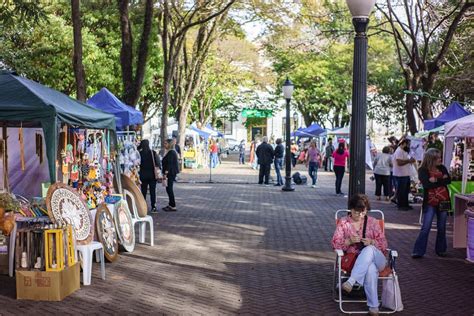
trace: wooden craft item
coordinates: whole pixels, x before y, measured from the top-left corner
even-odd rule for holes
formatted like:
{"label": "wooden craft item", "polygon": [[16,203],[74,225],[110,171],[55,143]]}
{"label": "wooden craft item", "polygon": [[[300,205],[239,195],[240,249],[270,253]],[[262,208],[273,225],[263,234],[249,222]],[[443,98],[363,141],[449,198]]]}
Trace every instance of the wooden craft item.
{"label": "wooden craft item", "polygon": [[95,221],[96,230],[97,238],[102,244],[104,249],[104,254],[107,261],[112,262],[116,260],[118,256],[118,239],[113,217],[108,208],[105,204],[101,204],[97,209]]}
{"label": "wooden craft item", "polygon": [[68,186],[62,183],[55,183],[49,187],[46,200],[49,218],[50,217],[53,223],[58,223],[63,226],[67,224],[72,225],[77,243],[81,245],[88,244],[92,241],[94,230],[92,226],[92,220],[91,215],[84,201],[80,197],[78,193]]}
{"label": "wooden craft item", "polygon": [[64,248],[63,239],[64,241],[63,232],[65,232],[61,229],[50,229],[44,231],[45,247],[45,263],[46,271],[60,271],[64,269],[65,258],[64,255]]}
{"label": "wooden craft item", "polygon": [[148,211],[148,207],[146,201],[143,196],[143,195],[137,185],[127,176],[123,174],[121,174],[121,178],[122,188],[129,191],[133,195],[136,202],[137,211],[139,216],[143,217],[147,216]]}
{"label": "wooden craft item", "polygon": [[115,209],[114,218],[118,236],[121,244],[127,252],[133,252],[135,245],[135,234],[134,227],[131,215],[126,202],[122,200],[115,204]]}
{"label": "wooden craft item", "polygon": [[24,171],[25,171],[25,165],[24,148],[24,142],[23,133],[23,129],[21,126],[19,130],[19,134],[20,152],[21,170]]}

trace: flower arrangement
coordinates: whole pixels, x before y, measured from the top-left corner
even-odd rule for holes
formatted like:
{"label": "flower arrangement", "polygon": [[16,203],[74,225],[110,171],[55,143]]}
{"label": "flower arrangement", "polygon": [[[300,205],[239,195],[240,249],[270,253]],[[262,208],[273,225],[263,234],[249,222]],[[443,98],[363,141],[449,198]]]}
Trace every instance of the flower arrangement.
{"label": "flower arrangement", "polygon": [[0,193],[0,208],[2,208],[7,212],[20,210],[20,204],[16,198],[12,195],[9,193]]}

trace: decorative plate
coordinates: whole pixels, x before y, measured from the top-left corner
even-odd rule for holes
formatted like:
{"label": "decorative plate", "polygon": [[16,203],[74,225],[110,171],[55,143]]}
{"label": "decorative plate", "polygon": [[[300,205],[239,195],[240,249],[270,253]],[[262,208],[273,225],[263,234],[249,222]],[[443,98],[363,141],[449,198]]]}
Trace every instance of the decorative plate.
{"label": "decorative plate", "polygon": [[53,223],[58,223],[62,225],[68,224],[72,225],[77,243],[81,245],[88,244],[92,241],[94,232],[92,225],[92,220],[91,215],[84,201],[80,197],[76,191],[63,183],[55,183],[50,186],[47,193],[46,204],[47,204],[48,214]]}
{"label": "decorative plate", "polygon": [[118,240],[113,218],[111,213],[106,204],[101,204],[97,209],[95,220],[95,224],[96,228],[97,238],[103,245],[105,258],[110,262],[116,261],[118,254]]}
{"label": "decorative plate", "polygon": [[127,252],[133,252],[135,245],[135,234],[134,227],[131,215],[126,201],[122,200],[115,204],[115,210],[114,217],[117,233],[121,244]]}
{"label": "decorative plate", "polygon": [[148,207],[146,201],[143,196],[143,195],[137,185],[127,176],[123,174],[121,174],[121,181],[123,189],[125,189],[132,193],[135,199],[136,203],[137,210],[139,217],[143,217],[147,216],[148,211]]}

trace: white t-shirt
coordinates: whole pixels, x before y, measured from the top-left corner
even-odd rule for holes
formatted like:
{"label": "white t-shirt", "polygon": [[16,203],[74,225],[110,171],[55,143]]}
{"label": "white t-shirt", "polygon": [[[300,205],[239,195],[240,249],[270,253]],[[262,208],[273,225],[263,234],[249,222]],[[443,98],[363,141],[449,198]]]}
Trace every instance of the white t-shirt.
{"label": "white t-shirt", "polygon": [[411,174],[412,167],[410,163],[400,166],[397,161],[397,159],[403,160],[407,160],[411,158],[407,152],[403,149],[399,147],[398,147],[394,153],[392,157],[393,169],[393,176],[401,177],[410,176]]}

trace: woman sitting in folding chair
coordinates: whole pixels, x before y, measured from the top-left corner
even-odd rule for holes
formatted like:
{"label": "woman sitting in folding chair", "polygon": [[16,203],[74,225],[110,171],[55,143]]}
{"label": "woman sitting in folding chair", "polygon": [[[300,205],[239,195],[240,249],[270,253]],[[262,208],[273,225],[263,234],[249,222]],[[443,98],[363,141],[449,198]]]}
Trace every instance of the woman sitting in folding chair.
{"label": "woman sitting in folding chair", "polygon": [[379,305],[377,289],[378,274],[386,267],[387,262],[384,253],[387,248],[387,241],[381,228],[378,221],[374,218],[366,216],[367,211],[371,209],[367,196],[360,194],[356,194],[349,201],[350,215],[341,218],[337,225],[332,241],[333,249],[342,249],[350,257],[355,261],[350,272],[350,278],[342,284],[342,289],[349,294],[356,282],[364,286],[370,315],[378,315],[379,311]]}

